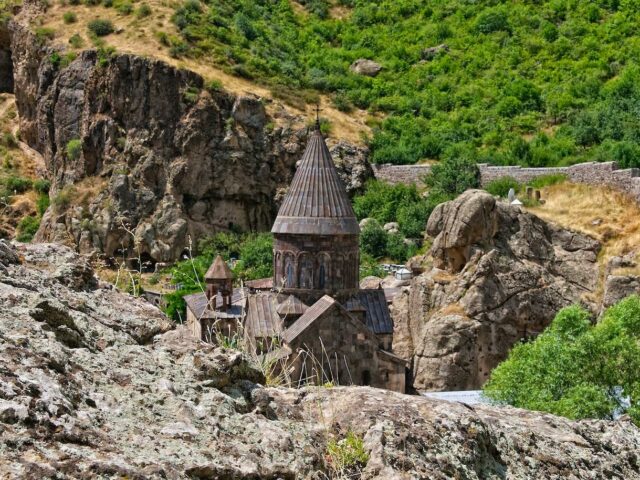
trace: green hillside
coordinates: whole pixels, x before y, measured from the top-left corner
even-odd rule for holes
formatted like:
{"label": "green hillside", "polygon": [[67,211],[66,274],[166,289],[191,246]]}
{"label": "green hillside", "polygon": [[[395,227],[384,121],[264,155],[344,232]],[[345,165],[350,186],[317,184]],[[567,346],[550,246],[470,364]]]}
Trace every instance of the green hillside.
{"label": "green hillside", "polygon": [[[619,160],[622,164],[640,166],[639,73],[637,66],[640,49],[640,1],[634,0],[473,1],[365,0],[305,0],[304,6],[284,0],[208,0],[207,4],[189,0],[177,8],[173,19],[184,40],[173,42],[172,53],[177,56],[208,57],[236,74],[279,88],[310,89],[331,93],[338,108],[348,110],[354,106],[370,110],[374,136],[369,140],[375,162],[407,163],[444,157],[453,149],[489,163],[539,166],[568,164],[590,160]],[[355,75],[348,68],[358,57],[372,59],[384,67],[376,78]],[[448,46],[433,54],[425,49],[443,44]]]}

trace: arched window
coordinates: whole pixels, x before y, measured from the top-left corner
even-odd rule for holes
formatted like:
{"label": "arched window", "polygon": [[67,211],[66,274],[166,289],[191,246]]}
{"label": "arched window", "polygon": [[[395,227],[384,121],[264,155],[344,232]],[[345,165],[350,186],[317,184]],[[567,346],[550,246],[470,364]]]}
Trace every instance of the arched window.
{"label": "arched window", "polygon": [[313,263],[311,259],[308,254],[304,254],[301,258],[300,263],[299,288],[313,289]]}
{"label": "arched window", "polygon": [[293,262],[293,258],[288,254],[285,258],[285,288],[295,288],[295,270]]}
{"label": "arched window", "polygon": [[319,272],[318,287],[320,289],[324,289],[325,287],[325,265],[321,264],[319,268]]}
{"label": "arched window", "polygon": [[319,289],[325,289],[330,282],[329,278],[330,272],[330,257],[326,253],[322,253],[319,258],[318,277],[317,285]]}

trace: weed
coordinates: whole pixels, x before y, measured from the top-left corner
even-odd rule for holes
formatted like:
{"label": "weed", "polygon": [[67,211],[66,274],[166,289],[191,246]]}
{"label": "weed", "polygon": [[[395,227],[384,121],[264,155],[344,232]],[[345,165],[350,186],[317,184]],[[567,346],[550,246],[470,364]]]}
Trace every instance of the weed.
{"label": "weed", "polygon": [[98,37],[106,36],[114,32],[114,28],[113,24],[110,20],[100,19],[96,19],[89,22],[88,26],[88,30],[93,34]]}

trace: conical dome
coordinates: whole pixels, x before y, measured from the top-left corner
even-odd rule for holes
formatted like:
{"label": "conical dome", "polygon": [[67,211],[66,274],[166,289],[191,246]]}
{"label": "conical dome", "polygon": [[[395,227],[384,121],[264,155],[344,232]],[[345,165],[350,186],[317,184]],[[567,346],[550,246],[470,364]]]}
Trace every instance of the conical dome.
{"label": "conical dome", "polygon": [[205,275],[205,280],[228,280],[233,279],[233,275],[230,269],[227,264],[219,254],[214,260]]}
{"label": "conical dome", "polygon": [[341,235],[357,235],[360,231],[350,200],[334,165],[329,151],[323,137],[317,127],[311,135],[299,166],[273,226],[272,233],[277,234]]}

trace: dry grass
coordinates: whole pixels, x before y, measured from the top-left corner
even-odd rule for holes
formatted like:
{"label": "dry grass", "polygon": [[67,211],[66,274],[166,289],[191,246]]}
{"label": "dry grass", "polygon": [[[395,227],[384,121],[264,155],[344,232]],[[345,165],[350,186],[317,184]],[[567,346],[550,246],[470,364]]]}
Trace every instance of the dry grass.
{"label": "dry grass", "polygon": [[[191,70],[199,74],[208,81],[217,80],[229,91],[235,94],[251,93],[267,99],[275,100],[268,87],[251,81],[228,74],[215,64],[215,59],[209,58],[191,59],[187,58],[177,59],[170,56],[168,47],[162,45],[155,35],[160,32],[178,36],[178,31],[170,20],[174,11],[172,3],[162,0],[146,0],[152,11],[150,16],[139,20],[134,14],[128,15],[119,14],[115,8],[106,8],[101,5],[96,6],[52,4],[45,17],[40,19],[42,26],[55,30],[55,42],[65,45],[69,50],[74,50],[69,44],[69,38],[78,33],[84,40],[83,48],[91,48],[87,27],[90,21],[99,18],[111,20],[117,30],[122,32],[104,37],[107,44],[116,48],[117,52],[134,54],[145,57],[159,59],[175,67]],[[320,96],[321,115],[332,123],[332,136],[344,140],[357,144],[363,144],[363,135],[370,134],[371,130],[366,124],[367,112],[363,110],[355,110],[347,114],[337,110],[328,96]],[[305,125],[307,120],[315,117],[315,105],[309,105],[301,109],[290,105],[284,106],[279,100],[267,103],[267,110],[279,125],[286,123],[294,128]],[[76,13],[77,21],[71,24],[64,24],[63,14],[70,11]],[[289,115],[272,115],[284,108]],[[140,5],[140,1],[133,6]]]}
{"label": "dry grass", "polygon": [[[640,260],[640,205],[630,197],[607,187],[591,186],[580,184],[563,183],[544,188],[541,193],[545,203],[528,210],[542,218],[569,229],[590,235],[602,243],[602,249],[598,258],[601,276],[596,296],[600,296],[602,292],[606,265],[612,257],[635,253]],[[640,267],[617,270],[617,274],[640,274]]]}

